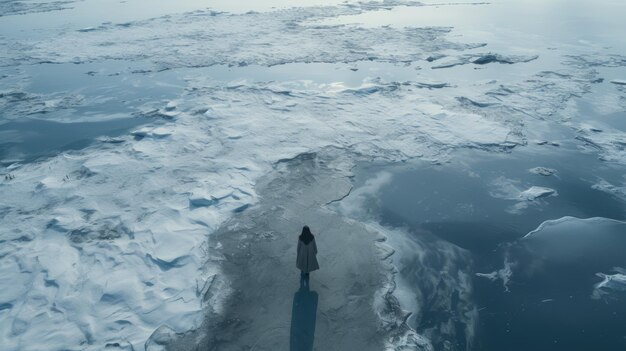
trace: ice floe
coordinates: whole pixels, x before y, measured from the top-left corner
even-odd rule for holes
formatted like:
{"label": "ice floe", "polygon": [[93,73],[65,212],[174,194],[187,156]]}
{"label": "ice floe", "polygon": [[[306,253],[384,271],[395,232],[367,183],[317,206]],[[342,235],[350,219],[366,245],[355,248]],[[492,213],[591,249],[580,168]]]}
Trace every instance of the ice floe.
{"label": "ice floe", "polygon": [[558,172],[554,169],[545,167],[536,167],[529,169],[530,170],[528,171],[534,174],[545,176],[550,176],[555,174]]}
{"label": "ice floe", "polygon": [[447,87],[450,87],[450,84],[445,82],[418,82],[415,84],[419,87],[421,87],[431,89],[439,89]]}
{"label": "ice floe", "polygon": [[519,194],[519,198],[525,200],[532,201],[536,199],[545,197],[549,196],[553,196],[557,195],[556,190],[549,188],[537,186],[533,186],[523,191]]}
{"label": "ice floe", "polygon": [[490,191],[490,196],[497,198],[514,201],[517,201],[517,203],[508,208],[507,212],[514,214],[522,212],[531,205],[542,205],[541,199],[552,196],[558,196],[558,192],[554,189],[538,186],[532,186],[525,188],[521,185],[519,181],[502,177],[499,177],[492,181],[492,187]]}
{"label": "ice floe", "polygon": [[610,297],[615,294],[620,293],[626,292],[626,270],[620,267],[616,267],[612,270],[616,273],[609,274],[597,273],[597,276],[603,279],[602,281],[594,285],[594,288],[591,296],[595,299],[598,299]]}
{"label": "ice floe", "polygon": [[[439,61],[438,64],[431,67],[433,69],[442,69],[472,63],[478,65],[483,65],[491,63],[510,64],[529,62],[538,59],[537,55],[524,56],[518,55],[504,55],[493,53],[488,53],[484,54],[469,54],[451,58],[445,62]],[[432,59],[428,61],[436,61]]]}
{"label": "ice floe", "polygon": [[626,152],[624,147],[626,144],[626,136],[622,131],[614,129],[603,131],[579,129],[579,133],[576,139],[580,141],[583,147],[592,151],[598,152],[600,154],[599,158],[603,160],[623,164],[626,162]]}
{"label": "ice floe", "polygon": [[[465,50],[477,46],[473,44],[454,43],[445,38],[450,28],[435,27],[395,29],[391,28],[377,28],[353,30],[344,26],[307,25],[305,21],[361,12],[376,7],[397,6],[393,4],[373,2],[369,4],[338,6],[289,8],[270,12],[251,12],[243,14],[217,13],[213,11],[197,11],[189,14],[173,15],[148,20],[131,22],[122,27],[112,24],[106,24],[85,32],[68,33],[61,38],[35,43],[28,52],[12,52],[16,56],[32,62],[87,62],[102,58],[131,60],[150,57],[156,69],[166,69],[174,67],[196,67],[220,64],[242,66],[255,64],[274,65],[292,62],[350,62],[362,60],[401,61],[419,60],[438,50],[447,49]],[[176,42],[177,55],[171,55],[171,45]],[[257,28],[255,32],[248,31],[253,26]],[[155,30],[162,34],[154,37]],[[419,6],[408,2],[407,6]],[[228,41],[216,39],[228,37]],[[253,33],[264,33],[260,37]],[[314,45],[301,45],[310,42]]]}

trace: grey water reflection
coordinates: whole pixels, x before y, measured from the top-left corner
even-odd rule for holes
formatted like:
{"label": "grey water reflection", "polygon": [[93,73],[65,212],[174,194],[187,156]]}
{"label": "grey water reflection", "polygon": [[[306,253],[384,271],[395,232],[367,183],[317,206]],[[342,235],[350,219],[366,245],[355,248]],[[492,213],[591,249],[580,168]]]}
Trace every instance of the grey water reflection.
{"label": "grey water reflection", "polygon": [[128,129],[133,128],[151,121],[147,118],[137,117],[123,118],[106,121],[65,123],[35,119],[27,119],[20,121],[13,121],[0,125],[0,164],[10,164],[14,162],[30,162],[42,157],[47,157],[66,150],[79,150],[91,144],[96,137],[103,136],[115,137],[126,133]]}
{"label": "grey water reflection", "polygon": [[292,315],[290,333],[290,351],[308,351],[313,350],[314,337],[315,333],[317,307],[318,301],[318,293],[310,290],[309,281],[309,276],[302,275],[300,281],[300,288],[294,295],[292,309]]}
{"label": "grey water reflection", "polygon": [[[450,326],[457,324],[457,331],[441,337],[431,337],[435,349],[445,349],[444,344],[454,345],[454,350],[626,350],[623,327],[626,323],[626,303],[622,289],[614,289],[598,292],[597,286],[607,274],[613,274],[626,265],[623,253],[624,230],[610,227],[616,221],[623,222],[626,218],[626,203],[619,195],[596,186],[600,179],[612,184],[621,184],[624,172],[622,166],[603,161],[595,153],[584,150],[570,137],[558,137],[561,146],[528,145],[505,155],[473,150],[461,151],[449,163],[432,165],[422,161],[412,165],[385,168],[391,175],[388,182],[373,191],[371,197],[364,197],[359,219],[377,218],[381,224],[394,228],[406,228],[407,232],[427,245],[431,241],[446,241],[466,250],[468,256],[449,255],[448,267],[470,266],[475,273],[503,273],[502,278],[489,279],[484,275],[476,275],[472,279],[470,291],[478,313],[477,323],[464,325],[457,308],[461,286],[453,293],[429,283],[421,269],[440,265],[448,259],[432,258],[426,261],[408,259],[397,261],[398,271],[410,286],[424,296],[434,296],[413,311],[420,311],[411,322],[419,334],[438,328],[440,321],[451,321]],[[555,189],[555,195],[524,202],[527,206],[520,210],[511,210],[515,197],[500,196],[502,180],[522,190],[534,186]],[[380,169],[375,165],[356,170],[356,189]],[[549,220],[559,220],[558,225],[547,225],[536,237],[520,239]],[[549,176],[533,173],[533,168],[541,166],[554,170]],[[401,255],[421,255],[395,245]],[[474,339],[469,340],[463,330],[472,330]],[[439,250],[427,248],[423,251],[429,253]]]}

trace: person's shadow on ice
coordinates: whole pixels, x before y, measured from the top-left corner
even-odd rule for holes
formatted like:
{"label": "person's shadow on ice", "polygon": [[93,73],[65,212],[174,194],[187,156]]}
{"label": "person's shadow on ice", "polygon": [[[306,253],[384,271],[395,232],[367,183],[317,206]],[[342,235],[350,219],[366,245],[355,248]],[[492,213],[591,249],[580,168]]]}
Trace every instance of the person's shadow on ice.
{"label": "person's shadow on ice", "polygon": [[309,351],[313,350],[313,345],[316,322],[316,313],[318,300],[318,296],[317,292],[309,290],[309,277],[302,274],[300,282],[300,289],[294,294],[292,310],[292,314],[290,334],[290,351]]}

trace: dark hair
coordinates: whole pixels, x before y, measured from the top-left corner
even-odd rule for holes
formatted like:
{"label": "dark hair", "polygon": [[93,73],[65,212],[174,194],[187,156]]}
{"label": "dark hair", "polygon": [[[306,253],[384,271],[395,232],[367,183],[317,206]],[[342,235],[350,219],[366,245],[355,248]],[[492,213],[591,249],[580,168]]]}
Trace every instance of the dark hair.
{"label": "dark hair", "polygon": [[313,234],[311,233],[310,229],[306,224],[303,228],[301,233],[299,237],[299,240],[303,241],[306,245],[307,244],[313,240],[314,238]]}

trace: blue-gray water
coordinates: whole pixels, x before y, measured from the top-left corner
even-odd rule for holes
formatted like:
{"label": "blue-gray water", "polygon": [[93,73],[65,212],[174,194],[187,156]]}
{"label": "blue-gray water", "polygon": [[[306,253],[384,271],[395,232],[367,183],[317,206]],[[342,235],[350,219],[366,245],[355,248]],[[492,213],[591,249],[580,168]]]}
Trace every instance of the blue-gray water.
{"label": "blue-gray water", "polygon": [[69,150],[80,150],[91,144],[95,138],[102,136],[114,137],[127,134],[129,129],[151,121],[147,118],[137,117],[130,117],[107,121],[62,123],[37,119],[29,119],[9,122],[0,125],[0,133],[3,137],[0,143],[0,162],[7,165],[19,160],[21,162],[29,162],[44,157],[48,157]]}
{"label": "blue-gray water", "polygon": [[[552,146],[536,146],[531,150],[516,151],[510,154],[496,155],[483,152],[465,152],[454,162],[441,165],[431,165],[425,162],[394,174],[393,182],[381,190],[378,200],[383,223],[392,225],[405,224],[416,226],[420,225],[461,246],[474,249],[491,250],[498,243],[522,236],[534,229],[543,221],[567,216],[587,218],[597,216],[618,219],[626,219],[626,207],[623,201],[608,193],[592,188],[599,176],[608,181],[619,181],[624,172],[622,168],[601,162],[596,155],[579,153]],[[516,213],[507,212],[517,201],[494,197],[489,193],[498,193],[498,185],[510,183],[523,190],[535,185],[557,190],[558,196],[542,198],[535,202],[529,202],[528,207]],[[529,170],[539,166],[557,170],[554,175],[548,176],[533,174]],[[474,235],[467,235],[468,226],[485,227],[474,231]]]}
{"label": "blue-gray water", "polygon": [[[593,286],[603,280],[596,273],[601,272],[610,273],[613,268],[626,265],[626,256],[610,254],[607,246],[599,246],[604,254],[583,251],[573,262],[555,263],[549,260],[541,267],[530,268],[537,258],[533,250],[528,251],[521,238],[545,221],[570,216],[582,218],[599,217],[620,220],[626,219],[626,202],[615,196],[592,187],[597,180],[618,181],[624,175],[622,166],[601,162],[595,153],[581,153],[571,144],[557,146],[535,145],[503,155],[479,151],[461,151],[449,163],[439,164],[420,162],[398,167],[362,165],[357,172],[356,181],[357,187],[380,171],[391,171],[393,177],[366,201],[367,217],[378,219],[384,226],[403,228],[413,235],[421,237],[431,235],[437,240],[445,240],[469,251],[473,260],[466,262],[473,272],[492,272],[503,268],[504,260],[518,260],[506,288],[500,280],[493,281],[476,275],[473,279],[473,299],[479,311],[479,320],[473,350],[621,350],[626,348],[626,294],[619,293],[607,299],[592,299]],[[520,211],[511,213],[511,207],[517,200],[498,198],[501,193],[495,190],[506,178],[522,190],[532,185],[555,189],[558,194],[528,202]],[[437,315],[448,311],[429,311],[428,303],[421,312],[423,316],[416,328],[420,330],[445,317]],[[592,231],[584,245],[600,245],[592,237],[602,238],[604,227],[590,225]],[[568,251],[568,234],[574,241],[580,233],[563,233],[557,245]],[[555,174],[547,176],[532,173],[528,170],[539,166],[555,169]],[[457,333],[456,347],[465,348],[465,333]],[[610,245],[621,247],[626,239],[625,231],[624,237],[613,240]]]}

